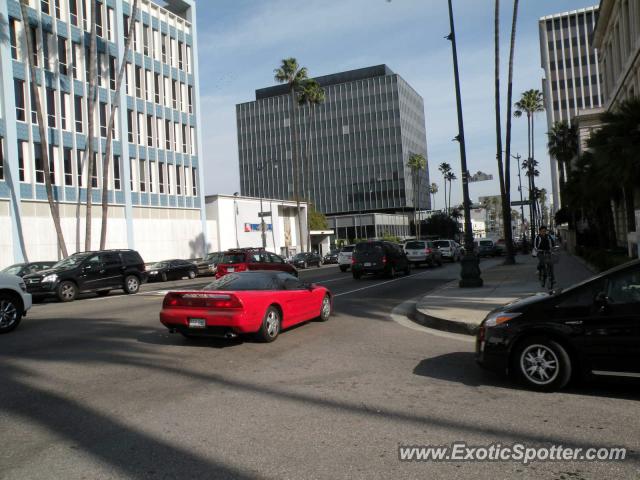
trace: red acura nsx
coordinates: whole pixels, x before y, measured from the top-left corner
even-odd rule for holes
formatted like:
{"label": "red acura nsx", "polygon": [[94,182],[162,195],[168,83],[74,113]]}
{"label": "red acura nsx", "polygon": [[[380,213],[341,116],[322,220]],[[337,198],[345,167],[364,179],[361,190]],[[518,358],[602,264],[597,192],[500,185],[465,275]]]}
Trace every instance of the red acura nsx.
{"label": "red acura nsx", "polygon": [[166,294],[160,314],[160,321],[172,332],[178,332],[187,337],[198,336],[214,336],[232,338],[244,334],[255,334],[261,341],[268,342],[275,340],[281,331],[296,324],[314,319],[327,321],[332,312],[332,294],[324,287],[305,283],[285,272],[254,271],[228,274],[216,280],[201,290],[189,291],[173,291]]}

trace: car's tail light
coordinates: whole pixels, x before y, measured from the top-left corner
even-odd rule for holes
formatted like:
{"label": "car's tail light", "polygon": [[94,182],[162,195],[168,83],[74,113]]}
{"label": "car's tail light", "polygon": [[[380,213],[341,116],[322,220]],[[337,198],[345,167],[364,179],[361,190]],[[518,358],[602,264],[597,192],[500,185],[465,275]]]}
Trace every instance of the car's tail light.
{"label": "car's tail light", "polygon": [[218,309],[241,309],[243,306],[239,298],[232,294],[219,294],[211,293],[189,292],[185,293],[177,292],[170,292],[165,297],[162,308],[183,307]]}
{"label": "car's tail light", "polygon": [[351,263],[352,265],[356,263],[356,261],[354,257],[352,255],[351,259]]}
{"label": "car's tail light", "polygon": [[484,325],[481,325],[478,332],[478,339],[480,342],[484,342],[485,338],[485,329]]}
{"label": "car's tail light", "polygon": [[245,271],[248,269],[247,264],[243,263],[241,263],[234,266],[235,267],[234,271],[237,272]]}
{"label": "car's tail light", "polygon": [[383,256],[382,259],[382,263],[385,264],[387,263],[387,259],[386,256]]}
{"label": "car's tail light", "polygon": [[425,252],[426,254],[430,254],[432,253],[432,249],[430,248],[426,248]]}

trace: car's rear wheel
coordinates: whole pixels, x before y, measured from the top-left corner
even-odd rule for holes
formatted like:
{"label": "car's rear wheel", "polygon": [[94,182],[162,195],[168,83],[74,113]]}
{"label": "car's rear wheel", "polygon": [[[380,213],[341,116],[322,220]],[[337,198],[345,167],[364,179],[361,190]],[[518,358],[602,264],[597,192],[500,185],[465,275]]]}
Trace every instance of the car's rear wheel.
{"label": "car's rear wheel", "polygon": [[18,327],[22,317],[22,309],[17,296],[12,294],[0,294],[0,334],[8,333]]}
{"label": "car's rear wheel", "polygon": [[275,340],[280,333],[281,325],[281,315],[279,309],[274,306],[270,306],[267,310],[263,319],[260,329],[257,334],[258,339],[263,342],[271,342]]}
{"label": "car's rear wheel", "polygon": [[348,268],[348,266],[341,265],[340,268],[339,266],[341,272],[346,272]]}
{"label": "car's rear wheel", "polygon": [[105,297],[109,295],[110,294],[110,290],[101,290],[97,292],[96,292],[98,296],[103,297]]}
{"label": "car's rear wheel", "polygon": [[306,269],[308,268],[308,265],[306,261],[303,263],[303,268]]}
{"label": "car's rear wheel", "polygon": [[138,278],[134,275],[130,275],[125,278],[124,286],[123,289],[126,294],[136,294],[139,290],[140,286],[140,282]]}
{"label": "car's rear wheel", "polygon": [[57,295],[58,299],[62,302],[69,302],[74,301],[77,295],[78,291],[76,284],[70,281],[62,281],[58,286],[57,291]]}
{"label": "car's rear wheel", "polygon": [[410,275],[411,270],[410,265],[408,262],[404,270],[404,274],[407,276]]}
{"label": "car's rear wheel", "polygon": [[557,342],[549,339],[536,337],[536,338],[527,339],[516,349],[513,359],[513,367],[519,379],[528,387],[536,390],[549,392],[561,389],[567,384],[571,376],[572,369],[571,360],[565,348]]}
{"label": "car's rear wheel", "polygon": [[362,277],[362,273],[360,272],[353,271],[352,274],[353,279],[358,280]]}
{"label": "car's rear wheel", "polygon": [[322,301],[321,309],[321,313],[319,319],[321,321],[327,321],[329,318],[331,314],[331,300],[329,296],[330,295],[325,295]]}
{"label": "car's rear wheel", "polygon": [[393,265],[392,265],[388,268],[386,277],[393,279],[396,275],[395,269]]}
{"label": "car's rear wheel", "polygon": [[166,282],[168,279],[167,273],[163,272],[161,274],[161,280],[162,282]]}
{"label": "car's rear wheel", "polygon": [[190,270],[188,273],[188,278],[191,279],[195,279],[196,277],[196,272],[194,270]]}

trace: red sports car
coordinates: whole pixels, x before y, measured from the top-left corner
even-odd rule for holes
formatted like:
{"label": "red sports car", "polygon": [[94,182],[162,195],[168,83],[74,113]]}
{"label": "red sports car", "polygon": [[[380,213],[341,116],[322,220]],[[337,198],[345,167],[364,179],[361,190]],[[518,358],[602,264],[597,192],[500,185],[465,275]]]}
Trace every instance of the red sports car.
{"label": "red sports car", "polygon": [[270,342],[276,339],[280,331],[296,324],[314,319],[327,321],[332,312],[332,296],[329,290],[321,286],[306,284],[290,274],[282,272],[257,271],[228,274],[214,281],[202,290],[192,291],[171,291],[165,296],[159,320],[172,332],[178,332],[187,337],[196,336],[215,336],[233,338],[241,334],[254,333],[263,342]]}

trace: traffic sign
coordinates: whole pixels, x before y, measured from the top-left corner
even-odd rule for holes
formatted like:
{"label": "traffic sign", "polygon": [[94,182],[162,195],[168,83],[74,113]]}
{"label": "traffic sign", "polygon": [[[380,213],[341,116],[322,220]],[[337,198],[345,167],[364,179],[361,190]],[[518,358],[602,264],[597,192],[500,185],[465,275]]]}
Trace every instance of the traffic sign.
{"label": "traffic sign", "polygon": [[511,202],[511,206],[526,206],[530,204],[530,201],[526,200],[521,200],[523,201],[513,201]]}
{"label": "traffic sign", "polygon": [[270,211],[267,211],[263,212],[259,212],[258,215],[260,217],[270,217],[272,216],[272,212]]}

